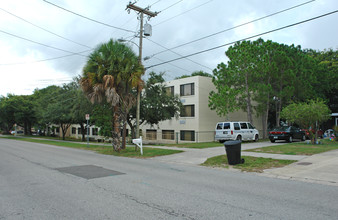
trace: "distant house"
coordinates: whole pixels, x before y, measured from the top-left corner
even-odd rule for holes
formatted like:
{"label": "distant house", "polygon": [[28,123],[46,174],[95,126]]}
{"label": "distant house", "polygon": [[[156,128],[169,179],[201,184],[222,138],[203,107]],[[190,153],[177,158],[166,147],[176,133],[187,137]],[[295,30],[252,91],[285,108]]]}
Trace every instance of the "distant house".
{"label": "distant house", "polygon": [[[215,111],[210,110],[208,106],[209,94],[212,90],[216,90],[211,78],[202,76],[195,76],[191,77],[169,81],[165,83],[168,92],[179,95],[185,111],[181,113],[180,117],[177,120],[174,116],[171,120],[167,120],[159,123],[159,127],[151,127],[148,125],[141,125],[143,139],[147,142],[152,143],[164,143],[187,142],[205,142],[214,141],[214,134],[216,123],[220,121],[247,121],[247,114],[242,111],[235,112],[228,115],[226,118],[218,116]],[[262,135],[262,120],[259,118],[254,118],[253,124],[260,132]]]}

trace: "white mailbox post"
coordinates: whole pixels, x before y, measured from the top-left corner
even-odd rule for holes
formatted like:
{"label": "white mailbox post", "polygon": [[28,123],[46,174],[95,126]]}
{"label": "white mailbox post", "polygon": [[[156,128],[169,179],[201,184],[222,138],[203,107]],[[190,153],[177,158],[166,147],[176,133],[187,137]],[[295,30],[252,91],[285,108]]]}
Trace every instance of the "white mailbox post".
{"label": "white mailbox post", "polygon": [[132,139],[132,143],[136,145],[140,148],[141,154],[142,156],[143,154],[143,150],[142,146],[143,148],[142,143],[142,136],[139,137],[141,138],[136,139]]}

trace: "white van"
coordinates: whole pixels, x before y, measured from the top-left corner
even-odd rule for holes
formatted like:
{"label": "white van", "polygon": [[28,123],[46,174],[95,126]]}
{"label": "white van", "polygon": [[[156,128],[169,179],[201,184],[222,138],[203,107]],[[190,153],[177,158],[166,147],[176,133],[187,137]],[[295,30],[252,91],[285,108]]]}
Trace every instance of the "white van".
{"label": "white van", "polygon": [[218,122],[216,126],[215,133],[215,140],[220,142],[221,143],[222,143],[227,140],[231,140],[250,141],[248,140],[258,141],[259,137],[259,133],[257,129],[248,122]]}

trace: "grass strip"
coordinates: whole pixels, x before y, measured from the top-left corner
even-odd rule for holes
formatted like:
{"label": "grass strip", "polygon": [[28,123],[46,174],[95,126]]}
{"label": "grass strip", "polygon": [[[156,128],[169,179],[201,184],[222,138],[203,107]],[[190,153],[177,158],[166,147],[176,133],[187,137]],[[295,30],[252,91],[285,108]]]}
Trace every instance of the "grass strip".
{"label": "grass strip", "polygon": [[147,158],[167,155],[184,152],[179,150],[163,149],[159,149],[153,148],[143,147],[143,154],[142,156],[139,150],[135,151],[135,147],[128,147],[125,149],[123,149],[119,152],[114,151],[113,147],[110,145],[95,145],[91,144],[88,146],[85,144],[69,142],[65,141],[49,140],[37,139],[22,137],[3,137],[1,138],[13,139],[21,141],[22,141],[37,143],[65,147],[88,150],[94,151],[102,154],[118,156],[137,158]]}
{"label": "grass strip", "polygon": [[215,157],[209,158],[202,164],[201,165],[210,167],[231,168],[239,169],[243,172],[258,172],[260,173],[264,171],[262,170],[273,168],[282,167],[290,164],[296,162],[295,160],[282,160],[267,158],[258,157],[244,156],[240,157],[245,159],[245,163],[243,164],[231,165],[228,164],[227,156],[225,155],[221,155]]}
{"label": "grass strip", "polygon": [[262,153],[282,154],[291,155],[308,155],[308,156],[321,153],[332,150],[334,150],[338,149],[338,141],[322,140],[321,141],[322,144],[308,144],[307,142],[291,143],[283,145],[279,145],[271,146],[260,148],[245,150],[246,151]]}

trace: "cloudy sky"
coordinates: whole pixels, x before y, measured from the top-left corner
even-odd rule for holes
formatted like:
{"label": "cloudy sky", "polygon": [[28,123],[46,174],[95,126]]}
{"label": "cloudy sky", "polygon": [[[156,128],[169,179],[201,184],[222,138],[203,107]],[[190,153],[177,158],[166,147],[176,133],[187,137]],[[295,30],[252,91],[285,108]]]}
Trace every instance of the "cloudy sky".
{"label": "cloudy sky", "polygon": [[[134,43],[128,43],[138,55],[138,37],[139,25],[138,14],[134,11],[126,11],[129,0],[15,0],[0,0],[0,95],[6,96],[8,94],[24,95],[31,94],[36,88],[40,89],[52,85],[61,85],[70,81],[80,74],[88,55],[98,44],[106,42],[111,38],[116,39],[125,39]],[[147,70],[145,78],[150,71],[165,72],[165,80],[171,80],[178,76],[190,74],[200,70],[211,73],[214,68],[221,62],[227,62],[225,54],[227,46],[185,58],[181,57],[223,45],[302,21],[338,10],[338,0],[332,0],[214,0],[138,0],[135,5],[145,8],[150,6],[150,11],[159,12],[157,16],[144,21],[152,26],[152,36],[143,40],[143,57],[152,57],[142,62],[145,67],[155,66]],[[295,26],[260,36],[266,40],[272,40],[280,43],[300,45],[304,48],[323,50],[329,48],[338,49],[338,12],[330,15]],[[169,63],[160,64],[180,57],[182,58]]]}

